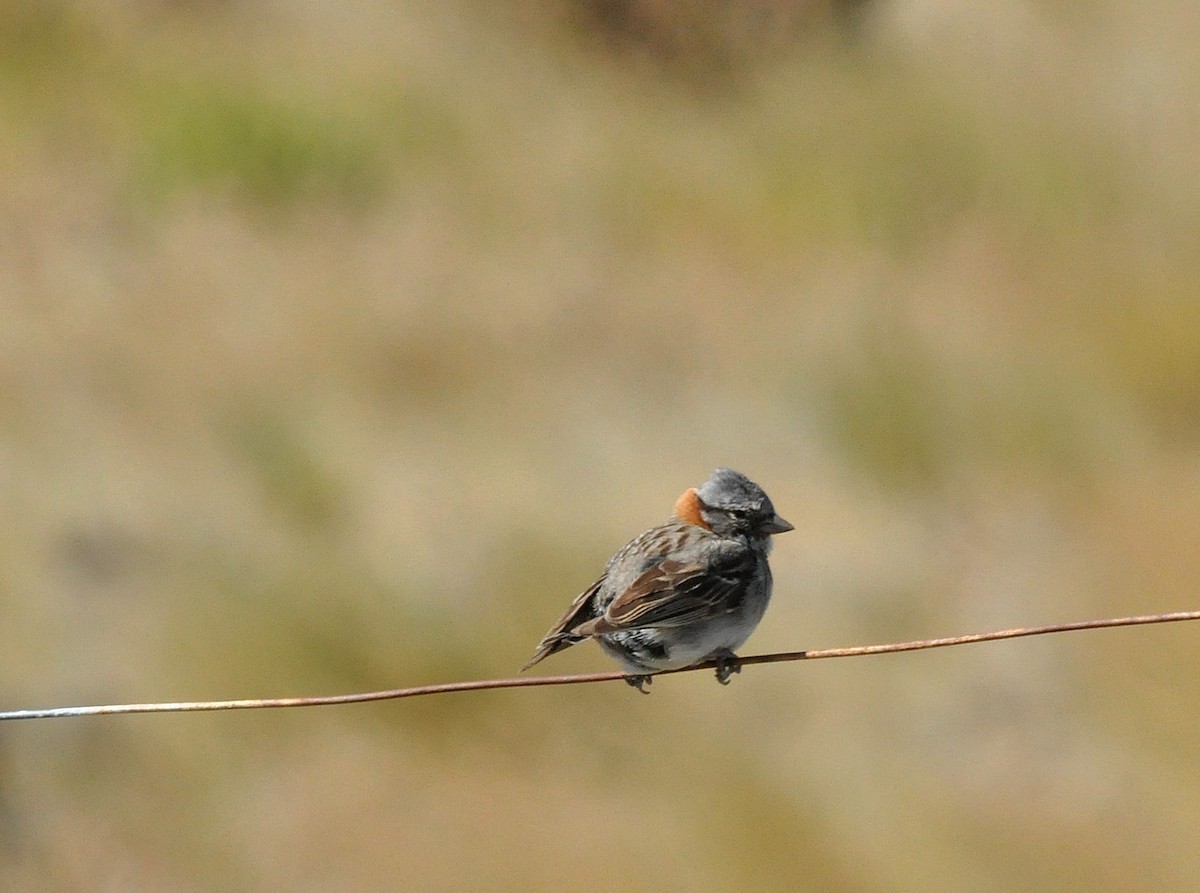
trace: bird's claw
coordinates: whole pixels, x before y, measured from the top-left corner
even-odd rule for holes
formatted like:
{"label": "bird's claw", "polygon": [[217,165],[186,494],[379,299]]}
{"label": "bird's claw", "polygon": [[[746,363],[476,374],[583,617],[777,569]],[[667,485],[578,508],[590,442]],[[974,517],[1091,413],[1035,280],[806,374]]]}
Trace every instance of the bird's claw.
{"label": "bird's claw", "polygon": [[652,677],[649,675],[627,675],[625,678],[626,683],[635,688],[643,694],[650,694],[648,689],[652,682]]}
{"label": "bird's claw", "polygon": [[730,651],[715,656],[716,668],[715,674],[718,682],[723,685],[727,685],[734,674],[740,673],[741,669],[741,664],[737,655]]}

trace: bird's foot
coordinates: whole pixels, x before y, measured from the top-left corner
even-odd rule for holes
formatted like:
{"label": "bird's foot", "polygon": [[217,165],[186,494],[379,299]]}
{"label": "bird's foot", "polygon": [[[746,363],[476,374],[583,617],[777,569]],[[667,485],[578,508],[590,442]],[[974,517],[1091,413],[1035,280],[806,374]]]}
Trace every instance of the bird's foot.
{"label": "bird's foot", "polygon": [[650,694],[648,689],[652,682],[652,677],[649,675],[627,675],[625,678],[626,683],[640,691],[643,694]]}
{"label": "bird's foot", "polygon": [[715,660],[716,664],[716,678],[720,684],[727,685],[733,675],[741,672],[741,664],[739,658],[730,650],[724,649],[719,652],[714,653],[710,659]]}

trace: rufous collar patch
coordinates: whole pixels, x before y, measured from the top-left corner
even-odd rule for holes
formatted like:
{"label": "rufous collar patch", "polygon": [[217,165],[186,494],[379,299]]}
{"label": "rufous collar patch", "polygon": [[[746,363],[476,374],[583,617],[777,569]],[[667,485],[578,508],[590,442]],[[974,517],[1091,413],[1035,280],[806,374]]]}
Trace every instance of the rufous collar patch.
{"label": "rufous collar patch", "polygon": [[690,488],[677,499],[674,506],[674,516],[681,521],[711,530],[710,526],[703,520],[701,513],[701,504],[695,488]]}

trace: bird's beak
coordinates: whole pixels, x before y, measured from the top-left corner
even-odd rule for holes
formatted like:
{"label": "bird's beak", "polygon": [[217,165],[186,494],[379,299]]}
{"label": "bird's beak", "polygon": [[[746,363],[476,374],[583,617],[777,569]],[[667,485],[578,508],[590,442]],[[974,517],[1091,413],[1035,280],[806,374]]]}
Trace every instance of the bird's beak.
{"label": "bird's beak", "polygon": [[795,527],[777,514],[775,514],[771,519],[762,525],[761,530],[765,533],[769,535],[777,534],[792,531]]}

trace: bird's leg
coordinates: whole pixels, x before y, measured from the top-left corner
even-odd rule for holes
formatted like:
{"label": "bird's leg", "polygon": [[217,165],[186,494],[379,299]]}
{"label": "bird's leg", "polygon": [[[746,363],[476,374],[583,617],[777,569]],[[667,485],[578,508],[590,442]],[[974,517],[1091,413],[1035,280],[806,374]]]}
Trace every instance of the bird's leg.
{"label": "bird's leg", "polygon": [[729,649],[721,649],[711,655],[709,659],[716,661],[716,678],[720,684],[725,685],[729,683],[731,676],[741,671],[741,665],[738,656]]}
{"label": "bird's leg", "polygon": [[650,694],[648,689],[652,682],[652,677],[649,675],[627,675],[625,678],[626,683],[637,689],[643,694]]}

